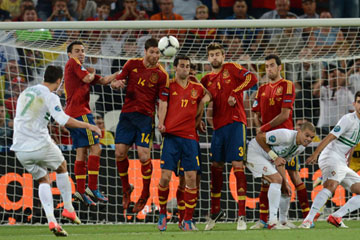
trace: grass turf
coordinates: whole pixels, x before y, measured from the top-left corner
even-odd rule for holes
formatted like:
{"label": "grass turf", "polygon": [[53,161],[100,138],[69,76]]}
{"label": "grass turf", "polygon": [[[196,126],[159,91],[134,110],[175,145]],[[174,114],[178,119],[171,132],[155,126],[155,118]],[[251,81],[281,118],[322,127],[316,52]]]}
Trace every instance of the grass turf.
{"label": "grass turf", "polygon": [[[74,225],[63,225],[63,227],[69,234],[67,239],[86,240],[110,240],[115,239],[128,240],[155,240],[170,239],[193,240],[208,240],[212,239],[221,240],[235,239],[258,240],[264,239],[275,240],[293,240],[304,239],[308,240],[337,239],[356,239],[360,234],[359,221],[344,221],[349,227],[349,229],[338,229],[331,225],[325,222],[317,222],[315,229],[269,230],[266,229],[258,230],[236,231],[236,223],[218,223],[212,231],[202,231],[204,224],[197,224],[200,231],[196,232],[183,232],[179,230],[177,224],[169,224],[166,232],[159,232],[155,224],[134,224],[82,225],[78,226]],[[13,240],[34,240],[55,238],[46,225],[20,225],[8,226],[4,225],[0,227],[0,239]],[[248,227],[254,224],[252,222]]]}

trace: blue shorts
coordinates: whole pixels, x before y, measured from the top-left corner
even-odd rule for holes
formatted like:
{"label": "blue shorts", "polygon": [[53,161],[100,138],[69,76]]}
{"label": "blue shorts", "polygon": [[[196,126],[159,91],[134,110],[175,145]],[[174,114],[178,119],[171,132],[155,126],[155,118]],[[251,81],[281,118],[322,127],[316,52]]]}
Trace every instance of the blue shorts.
{"label": "blue shorts", "polygon": [[292,161],[287,162],[286,166],[285,164],[285,169],[288,170],[299,171],[300,169],[299,157],[297,156],[294,157],[290,160]]}
{"label": "blue shorts", "polygon": [[246,161],[246,125],[240,122],[235,122],[224,126],[214,131],[211,143],[210,156],[210,161],[221,162],[227,162],[231,163],[233,161]]}
{"label": "blue shorts", "polygon": [[[99,143],[99,135],[96,133],[84,128],[68,128],[69,131],[73,142],[73,147],[75,148],[86,147]],[[93,119],[93,115],[91,113],[75,118],[80,121],[89,123],[93,125],[95,125],[95,123]]]}
{"label": "blue shorts", "polygon": [[165,169],[170,170],[177,173],[179,169],[183,169],[183,171],[198,171],[200,168],[199,151],[198,153],[199,147],[197,140],[188,139],[168,134],[164,138],[162,146],[161,161],[161,169]]}
{"label": "blue shorts", "polygon": [[[201,165],[202,161],[201,152],[199,141],[198,144],[198,150],[199,156],[198,154],[199,160],[199,165],[200,163],[199,170],[197,170],[197,175],[201,175],[202,174]],[[184,176],[184,169],[185,168],[181,167],[181,161],[179,161],[178,168],[176,172],[175,171],[175,175],[178,177],[179,176]]]}
{"label": "blue shorts", "polygon": [[130,113],[121,113],[120,116],[119,122],[116,129],[116,133],[115,142],[116,144],[120,143],[128,145],[132,145],[134,142],[138,146],[149,148],[151,141],[152,143],[153,131],[153,119],[150,117],[140,113],[136,112],[132,112]]}

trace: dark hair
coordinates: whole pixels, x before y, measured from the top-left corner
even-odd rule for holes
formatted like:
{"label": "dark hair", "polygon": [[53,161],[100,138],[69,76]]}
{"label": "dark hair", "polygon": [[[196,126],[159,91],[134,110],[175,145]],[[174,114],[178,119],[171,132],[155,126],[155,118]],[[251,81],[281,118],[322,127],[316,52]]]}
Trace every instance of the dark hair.
{"label": "dark hair", "polygon": [[191,62],[190,58],[184,55],[177,55],[174,60],[173,64],[174,66],[178,66],[179,60],[188,60],[191,66]]}
{"label": "dark hair", "polygon": [[272,60],[270,59],[275,59],[277,65],[280,66],[281,64],[281,60],[278,55],[274,54],[269,54],[271,55],[267,55],[265,58],[265,61]]}
{"label": "dark hair", "polygon": [[24,9],[23,13],[25,13],[25,11],[31,11],[34,10],[37,14],[36,9],[34,6],[26,6]]}
{"label": "dark hair", "polygon": [[360,91],[357,91],[355,94],[354,102],[356,102],[356,100],[359,96],[360,98]]}
{"label": "dark hair", "polygon": [[60,80],[63,76],[63,72],[62,67],[58,66],[49,65],[46,69],[45,71],[44,78],[44,82],[51,83],[55,83],[60,77]]}
{"label": "dark hair", "polygon": [[71,53],[74,45],[80,45],[84,46],[83,42],[79,41],[74,41],[70,43],[67,47],[67,53]]}
{"label": "dark hair", "polygon": [[190,64],[190,69],[193,70],[197,70],[197,65],[193,63]]}
{"label": "dark hair", "polygon": [[151,47],[158,47],[158,40],[154,38],[149,38],[151,39],[146,40],[145,45],[145,50],[147,50]]}
{"label": "dark hair", "polygon": [[210,43],[207,47],[207,54],[209,54],[209,51],[215,50],[219,50],[217,49],[221,50],[222,54],[225,55],[225,52],[223,47],[220,43],[216,42],[212,42],[214,43]]}

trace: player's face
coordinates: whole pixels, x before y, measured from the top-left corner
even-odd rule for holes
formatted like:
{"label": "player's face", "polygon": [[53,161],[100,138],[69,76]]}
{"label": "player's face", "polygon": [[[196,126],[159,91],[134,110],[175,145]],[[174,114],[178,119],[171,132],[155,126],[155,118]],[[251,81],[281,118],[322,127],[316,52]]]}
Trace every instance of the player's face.
{"label": "player's face", "polygon": [[265,60],[265,64],[266,74],[269,80],[274,80],[280,76],[281,66],[278,66],[275,60],[276,59],[271,59],[266,61]]}
{"label": "player's face", "polygon": [[225,57],[220,49],[215,49],[217,50],[213,50],[209,51],[208,56],[208,60],[210,63],[213,69],[217,69],[221,68],[225,59]]}
{"label": "player's face", "polygon": [[145,58],[148,63],[152,66],[155,66],[157,64],[160,57],[160,49],[159,51],[158,47],[151,47],[146,50],[145,51]]}
{"label": "player's face", "polygon": [[176,77],[179,79],[184,80],[189,76],[190,70],[190,61],[188,60],[180,59],[177,66],[175,68],[176,73]]}
{"label": "player's face", "polygon": [[315,136],[315,132],[310,131],[312,130],[306,129],[302,131],[302,130],[299,131],[300,135],[300,142],[301,142],[300,144],[306,147],[307,146],[311,143]]}
{"label": "player's face", "polygon": [[76,58],[82,63],[84,62],[85,58],[85,50],[83,45],[73,45],[73,47],[71,53],[68,53],[68,56],[71,57]]}
{"label": "player's face", "polygon": [[360,116],[360,97],[357,97],[355,103],[354,101],[353,105],[358,116]]}

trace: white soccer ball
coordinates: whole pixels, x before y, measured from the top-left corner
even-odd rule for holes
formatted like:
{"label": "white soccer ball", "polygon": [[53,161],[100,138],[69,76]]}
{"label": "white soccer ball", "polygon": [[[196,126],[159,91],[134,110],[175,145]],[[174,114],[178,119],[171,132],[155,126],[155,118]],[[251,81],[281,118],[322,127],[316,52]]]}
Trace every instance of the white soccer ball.
{"label": "white soccer ball", "polygon": [[160,39],[158,43],[158,47],[161,53],[165,56],[170,57],[174,56],[177,52],[180,46],[178,40],[173,36],[165,36]]}

